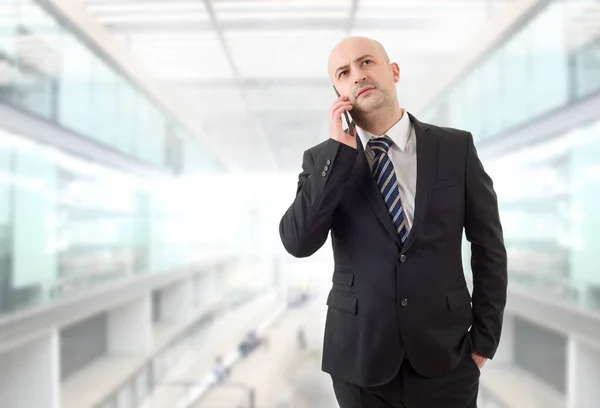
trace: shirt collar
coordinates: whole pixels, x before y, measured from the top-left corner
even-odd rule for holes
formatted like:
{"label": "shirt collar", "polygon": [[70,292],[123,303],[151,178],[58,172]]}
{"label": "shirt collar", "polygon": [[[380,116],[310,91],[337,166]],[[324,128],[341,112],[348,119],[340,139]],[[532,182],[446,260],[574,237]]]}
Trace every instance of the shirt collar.
{"label": "shirt collar", "polygon": [[[406,148],[410,134],[410,119],[405,109],[403,112],[402,118],[385,133],[403,152]],[[366,147],[369,140],[374,137],[380,137],[384,135],[374,135],[357,126],[355,127],[362,143],[363,147]]]}

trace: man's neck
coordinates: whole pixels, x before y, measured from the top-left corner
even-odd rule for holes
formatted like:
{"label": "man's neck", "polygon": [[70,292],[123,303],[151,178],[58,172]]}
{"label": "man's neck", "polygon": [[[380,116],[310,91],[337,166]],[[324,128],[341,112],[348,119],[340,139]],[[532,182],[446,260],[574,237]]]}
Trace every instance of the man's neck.
{"label": "man's neck", "polygon": [[375,135],[383,135],[398,122],[401,120],[405,112],[400,106],[395,106],[391,109],[381,109],[370,113],[368,118],[362,122],[367,122],[365,123],[357,123],[357,125],[369,133]]}

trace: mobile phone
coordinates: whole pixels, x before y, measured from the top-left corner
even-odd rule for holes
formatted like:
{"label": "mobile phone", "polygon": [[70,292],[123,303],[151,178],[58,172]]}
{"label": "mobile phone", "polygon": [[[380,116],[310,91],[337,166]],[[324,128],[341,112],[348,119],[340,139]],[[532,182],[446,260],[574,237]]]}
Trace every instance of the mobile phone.
{"label": "mobile phone", "polygon": [[[351,118],[348,112],[344,110],[343,115],[344,116],[346,123],[347,129],[350,130],[351,126]],[[341,97],[334,84],[333,88],[338,98]]]}

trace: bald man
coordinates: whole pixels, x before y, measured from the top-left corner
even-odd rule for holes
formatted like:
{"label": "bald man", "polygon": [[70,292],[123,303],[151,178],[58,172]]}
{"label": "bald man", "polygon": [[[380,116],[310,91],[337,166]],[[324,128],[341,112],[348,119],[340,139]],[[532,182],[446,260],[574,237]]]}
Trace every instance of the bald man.
{"label": "bald man", "polygon": [[[335,264],[328,298],[322,369],[331,375],[335,394],[341,408],[476,408],[480,370],[486,361],[494,356],[500,339],[507,284],[507,261],[496,197],[491,180],[480,163],[470,132],[424,124],[400,107],[395,85],[400,79],[400,70],[377,41],[352,36],[338,43],[329,56],[328,71],[334,86],[341,96],[334,101],[329,111],[329,140],[305,151],[295,199],[280,221],[280,236],[287,251],[295,257],[308,257],[321,248],[330,232]],[[468,289],[462,266],[461,251],[463,228],[471,244],[472,294]],[[341,119],[344,112],[350,112],[353,122],[345,131]]]}

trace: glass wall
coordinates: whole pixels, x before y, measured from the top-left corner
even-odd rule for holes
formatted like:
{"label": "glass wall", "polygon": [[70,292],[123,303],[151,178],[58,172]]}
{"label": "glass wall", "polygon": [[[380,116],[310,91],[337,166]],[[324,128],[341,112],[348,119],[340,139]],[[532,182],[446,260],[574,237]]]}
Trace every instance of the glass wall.
{"label": "glass wall", "polygon": [[554,299],[561,299],[582,306],[600,310],[600,259],[597,255],[598,243],[600,236],[600,213],[597,208],[600,198],[600,119],[597,123],[586,124],[565,134],[559,135],[486,163],[486,167],[494,180],[499,202],[510,268],[510,279],[513,285],[540,291],[545,294],[552,293]]}
{"label": "glass wall", "polygon": [[597,20],[588,16],[598,14],[598,2],[594,0],[549,0],[520,27],[480,59],[476,64],[454,83],[421,114],[424,120],[441,125],[470,130],[478,141],[496,137],[510,129],[524,124],[535,118],[560,108],[579,99],[600,91],[600,32]]}
{"label": "glass wall", "polygon": [[225,238],[221,240],[210,231],[202,228],[206,218],[215,216],[206,212],[208,203],[211,208],[218,208],[220,199],[216,196],[204,205],[205,197],[190,191],[190,185],[178,185],[172,177],[150,180],[104,167],[10,133],[0,130],[0,315],[24,308],[45,303],[133,275],[168,271],[185,266],[223,249]]}
{"label": "glass wall", "polygon": [[[595,123],[584,123],[565,134],[548,134],[534,142],[504,155],[484,158],[485,166],[493,179],[498,198],[508,255],[511,286],[535,291],[580,306],[600,311],[600,261],[597,255],[600,226],[600,213],[597,208],[600,201],[600,107]],[[426,121],[471,131],[478,142],[493,140],[501,145],[503,134],[600,92],[600,27],[595,17],[600,9],[597,0],[549,0],[544,2],[509,35],[486,53],[478,62],[440,94],[422,115]],[[470,245],[465,241],[463,256],[465,270],[470,270]]]}
{"label": "glass wall", "polygon": [[[0,4],[0,102],[4,102],[34,114],[148,164],[164,169],[181,170],[185,145],[199,144],[190,133],[177,125],[170,115],[145,94],[131,81],[110,65],[69,27],[60,23],[35,0],[3,0]],[[215,158],[202,148],[204,157],[208,157],[212,170],[220,167]]]}
{"label": "glass wall", "polygon": [[[600,88],[600,36],[582,46],[573,56],[575,94],[578,97],[583,97],[594,92]],[[597,24],[600,26],[600,22]]]}

